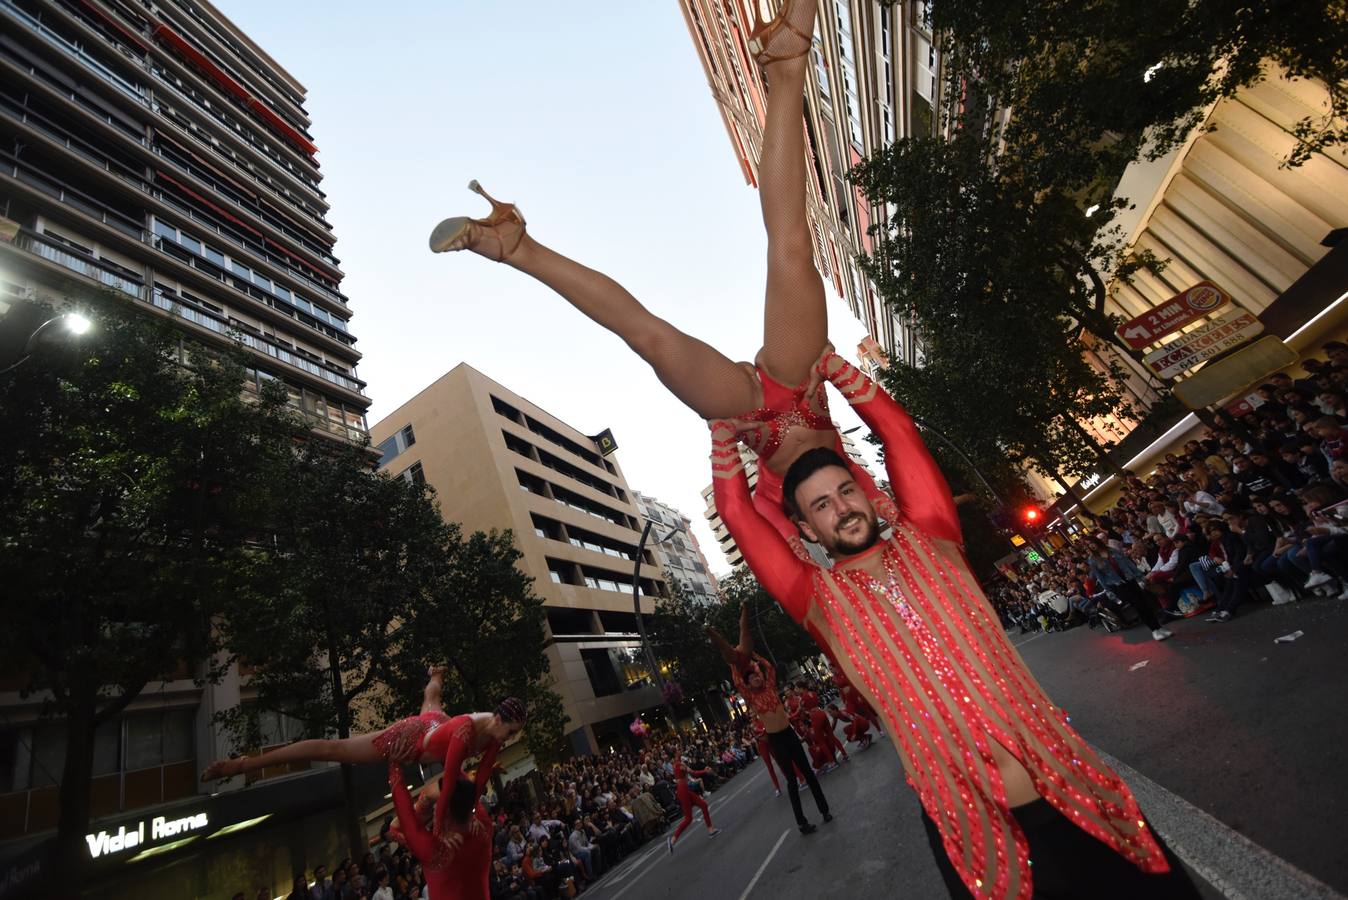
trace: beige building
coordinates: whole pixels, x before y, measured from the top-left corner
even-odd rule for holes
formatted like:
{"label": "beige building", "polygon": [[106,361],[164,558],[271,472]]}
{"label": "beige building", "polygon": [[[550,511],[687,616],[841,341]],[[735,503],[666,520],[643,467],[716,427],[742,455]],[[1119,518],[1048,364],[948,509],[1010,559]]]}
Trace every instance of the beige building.
{"label": "beige building", "polygon": [[[594,440],[466,364],[460,364],[372,427],[370,436],[383,453],[381,464],[388,472],[430,484],[436,491],[444,515],[471,530],[512,529],[523,556],[521,565],[546,603],[550,671],[569,717],[568,736],[575,751],[589,753],[620,742],[634,713],[662,703],[641,654],[633,607],[633,573],[643,521],[615,456],[602,457]],[[655,598],[670,596],[657,561],[649,548],[642,554],[641,589],[643,614],[653,613]]]}
{"label": "beige building", "polygon": [[642,518],[653,525],[648,542],[664,574],[666,585],[679,585],[692,602],[707,604],[719,601],[718,586],[688,518],[675,508],[657,499],[637,492],[635,496]]}
{"label": "beige building", "polygon": [[[862,194],[844,178],[853,166],[902,136],[931,133],[939,87],[938,53],[922,23],[924,3],[875,0],[820,0],[806,101],[807,205],[816,240],[816,264],[888,357],[916,364],[917,348],[908,327],[889,312],[854,263],[857,255],[872,248],[868,229],[876,215]],[[745,181],[757,188],[766,106],[766,85],[747,47],[755,0],[678,0]]]}

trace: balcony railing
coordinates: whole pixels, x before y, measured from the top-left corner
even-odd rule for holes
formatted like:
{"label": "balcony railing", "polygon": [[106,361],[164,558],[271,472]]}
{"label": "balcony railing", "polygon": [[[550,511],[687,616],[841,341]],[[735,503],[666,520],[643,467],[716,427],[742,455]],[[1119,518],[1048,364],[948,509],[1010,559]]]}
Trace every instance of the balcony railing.
{"label": "balcony railing", "polygon": [[14,242],[23,249],[67,269],[95,280],[110,288],[138,299],[146,299],[146,289],[143,284],[134,281],[91,258],[83,257],[56,243],[37,235],[24,233]]}

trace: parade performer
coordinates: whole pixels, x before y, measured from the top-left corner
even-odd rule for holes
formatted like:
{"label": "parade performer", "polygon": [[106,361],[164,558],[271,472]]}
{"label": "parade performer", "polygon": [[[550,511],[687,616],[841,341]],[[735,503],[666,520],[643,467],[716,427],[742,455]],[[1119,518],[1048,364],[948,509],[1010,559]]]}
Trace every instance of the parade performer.
{"label": "parade performer", "polygon": [[[783,479],[786,508],[805,536],[820,543],[836,561],[831,569],[800,560],[751,500],[733,425],[711,422],[715,504],[722,519],[758,580],[793,618],[828,643],[843,672],[880,713],[894,740],[908,779],[920,798],[930,839],[952,895],[1028,899],[1039,889],[1043,896],[1198,897],[1179,864],[1148,827],[1129,788],[1070,726],[1066,715],[1051,703],[1008,640],[964,557],[959,523],[948,487],[907,413],[890,396],[829,348],[816,365],[816,377],[832,381],[881,443],[894,498],[873,503],[856,484],[851,468],[830,449],[813,449],[797,458]],[[890,538],[880,539],[880,517],[893,528]]]}
{"label": "parade performer", "polygon": [[[780,797],[780,786],[772,759],[771,748],[766,736],[766,730],[761,720],[755,716],[752,720],[750,726],[758,755],[762,758],[767,768],[774,791],[774,797]],[[789,777],[789,773],[784,773]]]}
{"label": "parade performer", "polygon": [[[781,477],[793,460],[807,449],[830,446],[846,456],[821,392],[807,398],[805,388],[811,365],[828,339],[824,284],[814,265],[814,241],[806,210],[806,156],[803,121],[804,89],[817,0],[785,0],[777,16],[767,23],[757,18],[749,44],[767,79],[769,89],[759,170],[759,195],[768,243],[763,345],[753,364],[733,362],[710,346],[655,316],[615,280],[565,257],[532,238],[517,207],[494,200],[474,181],[468,186],[491,202],[491,214],[483,219],[453,217],[436,225],[429,242],[435,252],[468,250],[520,270],[551,287],[585,315],[621,338],[648,363],[668,390],[702,418],[735,418],[744,442],[757,452],[762,463],[755,492],[755,505],[804,558],[809,558],[798,533],[781,509]],[[882,495],[864,469],[854,467],[856,481],[877,497]]]}
{"label": "parade performer", "polygon": [[837,756],[841,756],[843,762],[849,761],[849,757],[844,746],[838,739],[833,730],[833,724],[828,714],[816,705],[809,709],[808,716],[809,726],[813,741],[819,744],[828,760],[836,765],[837,761]]}
{"label": "parade performer", "polygon": [[692,821],[694,805],[700,809],[710,838],[720,833],[720,829],[714,828],[706,801],[702,796],[692,790],[688,782],[689,775],[701,778],[712,774],[709,769],[685,770],[681,745],[676,745],[673,762],[673,776],[676,783],[676,796],[683,813],[683,819],[676,828],[675,833],[666,839],[669,852],[673,852],[677,840]]}
{"label": "parade performer", "polygon": [[844,735],[848,740],[860,743],[860,749],[865,749],[871,745],[872,739],[869,733],[872,724],[868,718],[861,714],[854,715],[838,708],[835,704],[830,703],[827,709],[830,721],[830,729],[836,729],[839,722],[844,724]]}
{"label": "parade performer", "polygon": [[[475,781],[479,795],[491,775],[498,749],[523,727],[526,715],[524,704],[515,698],[504,699],[494,713],[473,713],[450,717],[442,710],[441,697],[444,669],[431,669],[420,714],[394,723],[381,731],[339,739],[313,739],[300,741],[259,755],[214,762],[202,775],[202,781],[221,779],[271,766],[299,762],[325,761],[356,764],[387,762],[401,764],[443,762],[445,772],[454,778],[461,777],[464,762],[473,755],[482,754]],[[442,791],[438,800],[435,821],[441,823],[450,792]]]}
{"label": "parade performer", "polygon": [[489,877],[492,854],[492,820],[480,800],[480,790],[474,782],[460,777],[450,789],[441,788],[440,797],[450,796],[442,829],[426,825],[414,804],[403,778],[400,763],[389,761],[388,778],[398,819],[388,832],[390,838],[408,847],[423,867],[431,900],[490,900]]}
{"label": "parade performer", "polygon": [[794,816],[801,834],[809,835],[817,828],[805,818],[801,805],[797,780],[790,775],[793,769],[801,774],[809,788],[824,822],[833,821],[827,802],[806,756],[799,737],[792,727],[777,691],[775,667],[760,655],[754,653],[749,621],[749,610],[747,603],[741,607],[739,644],[733,647],[713,626],[707,626],[706,633],[730,667],[734,684],[754,715],[763,721],[771,751],[784,775]]}

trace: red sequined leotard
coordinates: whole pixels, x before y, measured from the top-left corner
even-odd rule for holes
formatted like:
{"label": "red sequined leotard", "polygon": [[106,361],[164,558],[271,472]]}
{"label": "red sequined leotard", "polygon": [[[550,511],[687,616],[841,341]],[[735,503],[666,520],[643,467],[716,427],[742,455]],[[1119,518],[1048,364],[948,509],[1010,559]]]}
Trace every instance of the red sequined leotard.
{"label": "red sequined leotard", "polygon": [[877,544],[887,578],[878,580],[862,569],[821,567],[798,559],[752,500],[731,429],[716,428],[712,457],[716,508],[757,578],[791,616],[827,643],[843,671],[881,715],[923,806],[941,832],[944,847],[966,886],[977,896],[1024,900],[1033,894],[1027,839],[1010,811],[991,741],[1002,745],[1030,773],[1036,792],[1073,822],[1148,873],[1168,872],[1168,864],[1146,825],[1131,791],[1068,724],[1068,717],[1049,700],[1010,643],[963,557],[958,519],[948,487],[905,410],[859,371],[832,353],[819,364],[885,446],[886,465],[897,503],[879,500],[876,513],[893,527],[892,537]]}
{"label": "red sequined leotard", "polygon": [[760,515],[771,523],[801,559],[810,559],[796,526],[790,521],[782,507],[783,475],[773,471],[767,464],[781,446],[783,438],[790,429],[798,427],[833,432],[836,452],[848,463],[856,482],[873,501],[884,496],[868,472],[854,462],[846,451],[830,417],[824,390],[817,390],[812,398],[806,396],[806,384],[791,388],[776,380],[760,366],[753,366],[754,371],[762,386],[765,405],[737,418],[767,424],[766,434],[756,430],[741,432],[740,438],[755,450],[759,458],[757,482],[753,490],[753,505]]}
{"label": "red sequined leotard", "polygon": [[[474,752],[475,734],[472,715],[463,714],[452,718],[440,711],[427,711],[418,716],[405,718],[389,726],[374,739],[374,747],[389,763],[416,763],[428,757],[443,762],[448,786],[456,779],[462,777],[463,764]],[[485,747],[474,780],[479,797],[491,775],[500,743],[492,739]],[[436,806],[434,828],[439,831],[451,791],[447,789],[442,791]]]}

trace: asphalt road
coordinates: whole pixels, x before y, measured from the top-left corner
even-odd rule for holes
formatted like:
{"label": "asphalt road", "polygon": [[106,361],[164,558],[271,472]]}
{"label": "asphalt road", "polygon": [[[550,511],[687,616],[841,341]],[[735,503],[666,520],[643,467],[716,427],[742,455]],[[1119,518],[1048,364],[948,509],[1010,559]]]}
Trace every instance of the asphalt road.
{"label": "asphalt road", "polygon": [[[1158,644],[1141,627],[1111,636],[1081,628],[1050,635],[1011,635],[1028,665],[1086,738],[1107,755],[1133,787],[1147,815],[1191,870],[1205,897],[1238,900],[1335,898],[1348,888],[1348,856],[1342,852],[1348,793],[1341,765],[1348,730],[1342,695],[1348,676],[1348,604],[1317,600],[1280,607],[1256,606],[1226,626],[1188,619],[1171,625],[1176,637]],[[584,895],[591,900],[721,900],[884,897],[945,898],[919,818],[918,802],[904,782],[890,739],[884,739],[820,780],[836,819],[808,837],[797,833],[785,795],[775,799],[762,762],[756,762],[709,797],[714,822],[723,832],[709,838],[697,817],[671,855],[660,838],[612,869]],[[1300,629],[1305,635],[1290,643],[1274,643],[1274,638]],[[803,800],[808,818],[820,820],[806,791]]]}

